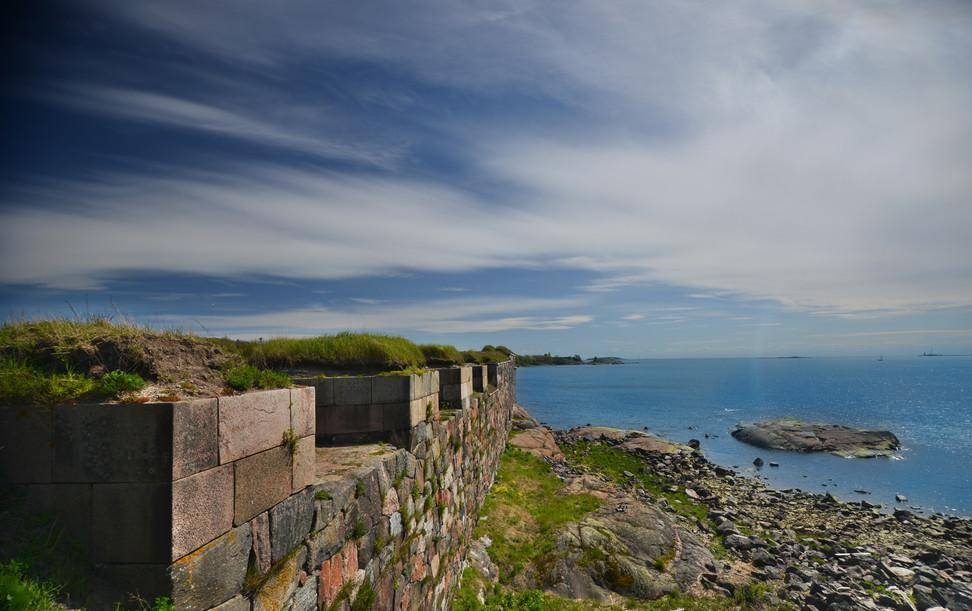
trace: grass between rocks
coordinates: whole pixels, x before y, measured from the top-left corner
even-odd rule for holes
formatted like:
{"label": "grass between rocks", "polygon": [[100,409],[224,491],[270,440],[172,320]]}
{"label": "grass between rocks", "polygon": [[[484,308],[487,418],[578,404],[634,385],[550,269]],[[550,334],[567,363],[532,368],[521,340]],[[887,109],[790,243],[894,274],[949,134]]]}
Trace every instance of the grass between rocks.
{"label": "grass between rocks", "polygon": [[510,583],[513,578],[525,571],[542,575],[551,555],[555,550],[555,537],[557,529],[566,523],[576,521],[600,506],[599,500],[591,494],[567,494],[563,492],[563,484],[553,473],[549,465],[542,460],[509,445],[503,454],[495,481],[485,501],[480,515],[486,517],[477,525],[475,537],[488,536],[493,542],[489,549],[490,555],[500,568],[500,578],[503,583]]}
{"label": "grass between rocks", "polygon": [[637,457],[619,448],[595,442],[580,441],[562,446],[562,451],[572,463],[585,466],[599,472],[620,484],[630,485],[633,479],[624,473],[632,473],[636,486],[644,489],[647,493],[656,498],[665,498],[679,515],[705,522],[708,522],[708,512],[705,505],[689,497],[683,490],[671,491],[668,484],[664,478],[644,470],[645,464]]}
{"label": "grass between rocks", "polygon": [[[516,590],[505,585],[487,583],[473,567],[467,567],[463,573],[459,588],[454,598],[452,608],[456,611],[618,611],[633,610],[656,611],[740,611],[771,608],[762,604],[758,594],[732,597],[699,597],[679,594],[666,596],[650,601],[627,599],[621,604],[606,604],[588,600],[569,599],[536,589]],[[793,607],[777,607],[775,611],[786,611]]]}
{"label": "grass between rocks", "polygon": [[[669,489],[669,483],[662,477],[645,470],[645,463],[635,456],[619,448],[595,442],[580,441],[569,444],[560,446],[565,455],[573,464],[582,465],[600,473],[622,485],[632,485],[632,479],[625,472],[633,474],[635,486],[643,489],[655,499],[665,498],[676,513],[691,520],[707,524],[714,529],[715,525],[709,517],[707,509],[705,505],[691,498],[681,488],[674,491]],[[722,537],[718,535],[712,537],[709,547],[714,556],[721,559],[727,556]]]}

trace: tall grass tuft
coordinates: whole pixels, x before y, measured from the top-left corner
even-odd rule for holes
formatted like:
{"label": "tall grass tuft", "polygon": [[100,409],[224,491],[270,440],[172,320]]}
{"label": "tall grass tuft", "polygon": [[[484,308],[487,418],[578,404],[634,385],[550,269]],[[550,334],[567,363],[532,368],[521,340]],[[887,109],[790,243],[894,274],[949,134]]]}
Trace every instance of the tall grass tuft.
{"label": "tall grass tuft", "polygon": [[260,342],[236,342],[229,340],[216,340],[220,346],[238,352],[250,363],[258,367],[274,368],[303,366],[353,370],[362,369],[404,369],[423,366],[426,362],[425,356],[416,344],[402,337],[378,334],[344,332],[333,335],[325,335],[308,338],[275,338]]}
{"label": "tall grass tuft", "polygon": [[452,365],[463,364],[465,360],[461,352],[454,347],[450,345],[422,344],[419,347],[427,362],[431,365],[445,366]]}

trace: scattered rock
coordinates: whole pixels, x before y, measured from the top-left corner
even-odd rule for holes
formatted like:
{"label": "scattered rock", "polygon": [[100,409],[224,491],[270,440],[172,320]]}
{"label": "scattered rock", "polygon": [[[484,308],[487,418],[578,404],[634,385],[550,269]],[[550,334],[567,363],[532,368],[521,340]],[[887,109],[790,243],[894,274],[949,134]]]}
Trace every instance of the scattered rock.
{"label": "scattered rock", "polygon": [[763,466],[764,464],[764,460],[760,457],[758,457],[754,459],[753,464],[758,468]]}

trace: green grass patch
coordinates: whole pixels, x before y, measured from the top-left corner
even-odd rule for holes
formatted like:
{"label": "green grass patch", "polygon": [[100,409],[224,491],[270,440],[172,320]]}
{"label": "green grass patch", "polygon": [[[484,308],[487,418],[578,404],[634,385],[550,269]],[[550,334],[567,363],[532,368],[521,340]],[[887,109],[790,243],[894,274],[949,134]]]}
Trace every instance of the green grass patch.
{"label": "green grass patch", "polygon": [[35,405],[40,406],[53,405],[73,401],[91,393],[95,390],[95,381],[88,377],[71,372],[59,373],[46,373],[24,362],[7,358],[0,361],[0,404],[22,406]]}
{"label": "green grass patch", "polygon": [[465,363],[480,364],[505,362],[510,359],[512,352],[504,346],[500,346],[496,347],[488,345],[481,350],[466,350],[461,353]]}
{"label": "green grass patch", "polygon": [[228,386],[238,391],[244,391],[257,388],[262,389],[284,388],[292,385],[292,379],[286,374],[267,369],[260,369],[250,364],[229,369],[223,376]]}
{"label": "green grass patch", "polygon": [[423,354],[427,362],[435,366],[447,366],[461,364],[465,362],[462,353],[457,349],[450,345],[424,344],[418,346]]}
{"label": "green grass patch", "polygon": [[509,445],[502,456],[496,479],[485,501],[481,514],[487,518],[477,525],[476,537],[487,535],[493,540],[489,554],[501,568],[500,579],[507,584],[514,576],[526,570],[542,575],[551,554],[555,549],[555,535],[558,528],[567,523],[578,520],[599,507],[600,501],[591,494],[565,494],[562,483],[543,460]]}
{"label": "green grass patch", "polygon": [[423,354],[417,345],[405,338],[391,335],[343,332],[338,334],[304,338],[274,338],[264,341],[237,341],[225,339],[212,340],[225,349],[238,353],[250,363],[263,368],[316,367],[341,370],[363,370],[374,369],[381,370],[404,369],[423,366],[426,362]]}
{"label": "green grass patch", "polygon": [[129,373],[119,370],[115,370],[105,374],[98,382],[100,389],[107,395],[116,397],[126,392],[132,392],[140,390],[146,385],[146,381],[139,375],[135,373]]}
{"label": "green grass patch", "polygon": [[623,473],[626,471],[633,474],[637,485],[656,498],[665,498],[679,515],[709,523],[708,511],[705,505],[687,496],[683,490],[672,492],[668,490],[669,483],[659,475],[644,472],[645,463],[635,456],[619,448],[595,442],[579,441],[574,443],[563,445],[562,450],[570,462],[588,467],[599,472],[620,484],[628,485],[630,478]]}
{"label": "green grass patch", "polygon": [[[568,599],[535,589],[517,591],[501,584],[486,583],[474,568],[468,567],[463,572],[460,584],[454,597],[452,607],[456,611],[617,611],[632,610],[655,611],[737,611],[753,609],[775,609],[780,611],[794,608],[789,606],[770,607],[764,604],[741,602],[732,598],[715,596],[699,597],[681,594],[668,595],[651,601],[629,599],[617,605],[599,603],[595,601]],[[481,592],[485,601],[478,600]]]}
{"label": "green grass patch", "polygon": [[10,560],[6,562],[0,562],[0,609],[4,610],[43,611],[53,611],[60,608],[56,601],[59,589],[55,584],[34,579],[27,575],[27,566],[15,560]]}

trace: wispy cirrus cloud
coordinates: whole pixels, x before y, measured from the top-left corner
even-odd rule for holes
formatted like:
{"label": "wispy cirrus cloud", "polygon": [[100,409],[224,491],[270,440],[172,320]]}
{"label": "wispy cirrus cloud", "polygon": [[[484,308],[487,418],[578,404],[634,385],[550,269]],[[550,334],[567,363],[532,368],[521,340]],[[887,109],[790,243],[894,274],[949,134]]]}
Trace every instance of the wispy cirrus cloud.
{"label": "wispy cirrus cloud", "polygon": [[205,102],[139,89],[78,83],[66,83],[35,92],[34,96],[47,102],[67,106],[75,110],[126,120],[169,126],[185,130],[199,131],[324,158],[381,167],[391,167],[402,154],[400,149],[388,143],[368,145],[360,142],[346,142],[315,130],[310,126],[284,125],[276,112],[277,121],[242,110],[222,108],[212,102]]}
{"label": "wispy cirrus cloud", "polygon": [[559,313],[565,310],[574,310],[587,304],[584,300],[564,299],[511,298],[498,296],[484,296],[473,298],[434,300],[407,303],[365,304],[343,308],[319,306],[280,310],[257,314],[180,317],[175,316],[161,317],[159,322],[190,328],[199,324],[207,332],[243,338],[279,335],[310,335],[343,330],[381,330],[401,332],[421,332],[435,334],[480,333],[518,330],[549,331],[567,330],[593,321],[592,315],[579,313]]}
{"label": "wispy cirrus cloud", "polygon": [[[223,86],[175,93],[147,76],[113,83],[114,54],[93,59],[101,73],[56,84],[70,94],[51,100],[79,111],[165,130],[188,130],[315,158],[314,164],[222,157],[136,171],[109,167],[87,173],[84,181],[59,177],[4,190],[0,282],[95,288],[106,275],[150,269],[223,275],[261,274],[305,279],[356,277],[408,270],[465,272],[493,267],[565,268],[602,274],[584,289],[594,295],[647,285],[688,287],[693,296],[763,300],[831,317],[874,317],[972,305],[972,206],[972,137],[972,34],[966,26],[971,11],[965,3],[853,5],[800,1],[782,4],[755,0],[714,6],[675,2],[580,2],[565,6],[539,0],[486,6],[474,3],[427,7],[396,3],[341,5],[301,2],[286,11],[258,2],[238,4],[231,13],[214,3],[88,3],[101,17],[164,47],[155,59],[162,64],[187,52],[203,60],[216,79],[246,81],[235,98]],[[387,132],[416,146],[375,145],[368,135]],[[353,170],[326,165],[325,160],[357,164]],[[503,324],[541,324],[513,316]],[[321,119],[340,108],[341,122]]]}

